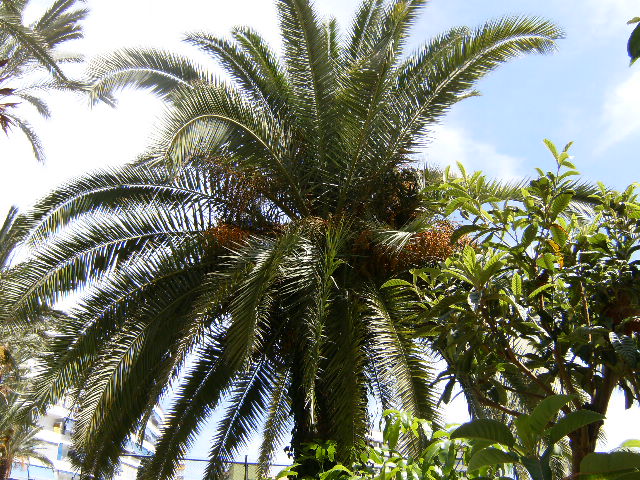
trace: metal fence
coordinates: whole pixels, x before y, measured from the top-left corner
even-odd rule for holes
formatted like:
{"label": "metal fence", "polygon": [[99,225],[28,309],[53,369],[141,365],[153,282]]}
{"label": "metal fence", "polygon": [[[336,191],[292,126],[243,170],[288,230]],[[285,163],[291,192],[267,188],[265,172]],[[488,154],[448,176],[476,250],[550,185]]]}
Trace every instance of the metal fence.
{"label": "metal fence", "polygon": [[[80,475],[54,470],[48,467],[27,463],[21,464],[15,464],[9,480],[77,480]],[[250,456],[246,455],[243,461],[237,461],[229,462],[225,480],[257,480],[258,464],[248,460]],[[181,468],[176,476],[176,480],[202,480],[206,466],[209,460],[202,458],[184,458],[181,462]],[[283,469],[289,466],[288,464],[270,464],[269,476],[273,478]],[[135,480],[135,475],[130,477],[122,472],[113,478],[119,480]],[[142,460],[149,455],[127,454],[122,456]]]}

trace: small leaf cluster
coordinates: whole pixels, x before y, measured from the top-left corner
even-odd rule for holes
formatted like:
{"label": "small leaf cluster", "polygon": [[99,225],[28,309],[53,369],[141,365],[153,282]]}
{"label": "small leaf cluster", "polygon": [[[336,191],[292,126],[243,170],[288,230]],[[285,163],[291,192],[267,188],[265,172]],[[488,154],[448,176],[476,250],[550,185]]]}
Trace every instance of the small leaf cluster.
{"label": "small leaf cluster", "polygon": [[[305,454],[299,461],[315,460],[319,467],[316,478],[320,480],[415,480],[502,479],[521,478],[520,468],[524,469],[531,480],[551,480],[555,478],[552,458],[565,455],[560,443],[564,437],[581,428],[601,420],[604,416],[589,410],[579,410],[564,414],[560,413],[574,398],[569,395],[554,395],[546,398],[529,414],[524,414],[516,419],[514,432],[511,425],[492,419],[477,419],[456,427],[434,430],[431,422],[417,418],[403,411],[389,410],[384,412],[383,443],[379,446],[369,446],[362,450],[357,461],[349,466],[335,462],[336,445],[333,441],[305,444]],[[586,478],[630,480],[636,478],[640,469],[640,440],[629,440],[612,452],[588,454],[582,462],[582,471]],[[276,479],[297,477],[301,463],[295,463],[278,473]],[[418,439],[422,446],[416,455],[407,454],[407,442]]]}
{"label": "small leaf cluster", "polygon": [[563,437],[580,428],[603,419],[604,415],[588,410],[579,410],[571,412],[556,419],[561,409],[573,400],[569,395],[554,395],[546,398],[538,404],[531,414],[523,414],[516,419],[515,424],[517,439],[505,423],[490,419],[478,419],[462,425],[452,433],[451,438],[475,439],[474,452],[468,463],[468,469],[472,471],[494,466],[509,464],[518,464],[523,466],[532,480],[553,480],[552,456],[562,456],[563,452],[558,443]]}
{"label": "small leaf cluster", "polygon": [[[363,448],[356,462],[348,466],[338,463],[329,468],[324,468],[327,464],[334,462],[333,442],[308,444],[306,460],[311,457],[317,461],[320,467],[318,476],[319,480],[437,480],[477,479],[492,474],[500,474],[505,473],[500,465],[485,466],[474,472],[467,472],[466,466],[472,455],[471,443],[461,438],[454,438],[450,429],[434,429],[431,422],[413,416],[406,412],[394,410],[388,410],[383,413],[384,425],[383,432],[383,442],[377,446],[368,445]],[[277,478],[298,476],[297,470],[301,463],[295,463],[278,474]],[[414,450],[416,454],[407,454],[408,450]],[[414,443],[419,446],[412,448],[408,446]]]}
{"label": "small leaf cluster", "polygon": [[629,56],[631,60],[631,66],[640,56],[640,17],[634,17],[633,19],[629,20],[628,24],[638,24],[634,29],[631,34],[629,39],[627,48]]}

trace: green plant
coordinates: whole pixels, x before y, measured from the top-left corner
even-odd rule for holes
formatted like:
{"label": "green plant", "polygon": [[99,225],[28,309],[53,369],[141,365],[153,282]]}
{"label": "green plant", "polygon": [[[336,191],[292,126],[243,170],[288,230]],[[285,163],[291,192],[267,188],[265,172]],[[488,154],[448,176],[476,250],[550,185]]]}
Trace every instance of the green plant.
{"label": "green plant", "polygon": [[[534,480],[556,480],[565,477],[558,465],[567,456],[563,444],[566,436],[580,428],[601,420],[603,416],[589,410],[579,410],[563,415],[559,415],[562,408],[572,401],[572,396],[554,395],[546,398],[538,404],[531,414],[521,414],[512,426],[493,419],[477,419],[459,426],[433,431],[431,422],[416,418],[404,412],[390,410],[383,412],[383,443],[379,446],[368,446],[361,451],[357,461],[347,466],[336,462],[336,442],[314,443],[306,445],[303,460],[318,463],[317,473],[313,478],[323,480],[445,480],[497,478],[507,480],[524,476]],[[640,440],[630,440],[614,451],[606,453],[592,453],[583,458],[581,477],[606,480],[631,480],[640,470]],[[295,463],[279,473],[276,478],[292,477],[307,478],[298,474],[300,463]],[[417,442],[422,448],[414,455],[407,454],[407,446]],[[520,466],[525,471],[517,471]]]}
{"label": "green plant", "polygon": [[[451,429],[433,430],[431,422],[397,410],[388,410],[383,413],[384,430],[382,444],[375,446],[368,445],[361,449],[356,461],[348,465],[335,462],[335,444],[329,443],[323,446],[316,444],[307,445],[313,453],[306,458],[319,463],[318,473],[313,477],[322,480],[449,480],[482,478],[490,472],[504,473],[500,467],[484,467],[477,472],[465,473],[464,466],[472,450],[470,444],[461,438],[456,439],[451,436]],[[277,478],[289,477],[304,478],[298,475],[299,463],[295,463],[278,474]],[[416,454],[406,454],[412,444]]]}
{"label": "green plant", "polygon": [[59,323],[59,335],[53,340],[36,398],[47,403],[72,390],[81,411],[74,438],[84,475],[108,476],[116,466],[125,439],[144,425],[151,408],[173,387],[176,394],[154,457],[144,464],[140,478],[171,478],[202,423],[214,409],[228,404],[213,438],[207,476],[215,479],[255,430],[264,429],[260,463],[267,465],[277,444],[290,439],[296,457],[305,442],[334,439],[339,457],[354,455],[369,426],[368,405],[371,392],[387,407],[393,405],[425,418],[436,417],[429,362],[422,355],[394,301],[377,287],[414,266],[428,265],[458,248],[449,241],[452,229],[423,208],[422,186],[434,177],[432,171],[413,168],[414,154],[430,127],[457,102],[473,94],[474,83],[503,63],[522,54],[551,51],[562,32],[548,21],[525,17],[497,19],[475,29],[455,28],[431,40],[412,54],[404,54],[408,34],[426,0],[362,1],[349,32],[340,37],[336,21],[320,19],[309,0],[277,0],[284,54],[279,58],[258,34],[249,28],[234,29],[229,39],[198,32],[187,38],[223,65],[230,80],[224,82],[186,58],[157,50],[124,49],[93,61],[94,97],[109,100],[124,86],[148,87],[168,102],[156,142],[137,164],[85,176],[54,191],[23,218],[34,251],[11,286],[7,317],[24,322],[34,307],[72,293],[84,294],[72,317]]}
{"label": "green plant", "polygon": [[44,149],[36,133],[20,111],[21,104],[29,105],[45,118],[51,114],[42,93],[60,90],[78,91],[85,89],[82,83],[68,79],[60,68],[64,63],[81,61],[80,55],[59,54],[58,48],[62,43],[82,37],[81,21],[87,16],[87,9],[78,7],[79,0],[56,0],[48,6],[44,12],[30,24],[26,25],[23,18],[24,12],[29,5],[28,0],[3,0],[0,4],[0,128],[7,134],[12,127],[16,127],[23,132],[31,145],[35,156],[40,161],[44,161]]}
{"label": "green plant", "polygon": [[[465,393],[472,415],[479,417],[507,415],[516,420],[534,410],[542,399],[561,393],[572,399],[561,407],[567,417],[585,409],[604,416],[614,389],[621,388],[627,398],[627,407],[640,400],[639,367],[640,295],[638,262],[634,253],[640,249],[640,206],[634,184],[622,192],[610,191],[602,185],[591,197],[591,207],[574,202],[576,172],[568,152],[570,145],[560,151],[548,140],[547,145],[556,163],[556,172],[538,171],[538,177],[521,190],[520,199],[506,202],[483,192],[484,177],[480,173],[468,174],[462,169],[459,177],[446,173],[446,180],[438,189],[445,192],[443,207],[448,214],[456,215],[460,225],[453,238],[466,237],[467,247],[437,268],[414,270],[414,282],[403,288],[414,290],[423,300],[423,310],[415,312],[420,334],[448,363],[448,369],[439,377],[447,381],[442,400],[448,401],[454,384],[458,382]],[[583,458],[594,451],[602,421],[583,426],[569,434],[573,474],[578,474]]]}
{"label": "green plant", "polygon": [[[30,323],[19,329],[14,328],[9,322],[5,322],[0,330],[0,480],[5,480],[9,478],[14,462],[36,459],[51,467],[51,462],[43,455],[41,450],[46,444],[36,438],[39,428],[32,414],[26,413],[21,409],[24,398],[23,394],[31,385],[29,375],[30,366],[28,362],[33,360],[37,352],[43,349],[46,336],[45,332],[52,326],[54,319],[60,314],[44,308],[34,309]],[[15,271],[11,266],[14,254],[23,239],[18,220],[18,210],[12,206],[0,228],[0,306],[2,298],[10,288]]]}
{"label": "green plant", "polygon": [[[474,451],[467,464],[467,468],[472,471],[492,466],[510,464],[520,464],[525,468],[532,480],[551,480],[558,477],[553,475],[554,467],[552,460],[556,457],[562,459],[565,455],[558,443],[566,436],[579,429],[604,419],[604,416],[590,410],[576,410],[556,418],[560,410],[572,400],[572,396],[562,395],[551,395],[542,400],[530,414],[521,414],[516,418],[514,423],[517,434],[517,439],[509,427],[503,423],[492,419],[477,419],[463,425],[451,433],[451,438],[463,438],[476,440]],[[497,443],[499,447],[489,446]]]}
{"label": "green plant", "polygon": [[640,17],[635,17],[629,21],[628,24],[637,24],[630,36],[627,47],[628,54],[631,60],[631,66],[640,56]]}
{"label": "green plant", "polygon": [[[521,415],[516,421],[517,439],[503,423],[489,419],[476,420],[463,425],[451,433],[451,438],[464,438],[475,441],[473,453],[467,464],[467,468],[472,471],[503,465],[522,465],[532,480],[551,480],[565,477],[562,471],[555,468],[552,461],[556,458],[561,460],[567,455],[558,443],[565,436],[576,430],[599,420],[602,416],[588,410],[578,410],[559,418],[548,426],[537,423],[541,420],[551,422],[551,418],[555,417],[562,404],[571,401],[565,396],[559,395],[546,398],[530,415]],[[640,473],[640,451],[636,448],[640,442],[636,439],[624,443],[620,448],[610,452],[600,452],[587,454],[581,461],[579,478],[584,478],[604,480],[629,479],[637,478]],[[494,446],[484,446],[490,444]]]}

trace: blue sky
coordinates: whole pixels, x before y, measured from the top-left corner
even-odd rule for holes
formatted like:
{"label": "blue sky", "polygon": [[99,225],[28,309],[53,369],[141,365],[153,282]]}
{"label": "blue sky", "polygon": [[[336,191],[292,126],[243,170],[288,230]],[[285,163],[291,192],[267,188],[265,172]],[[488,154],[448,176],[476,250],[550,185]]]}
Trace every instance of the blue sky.
{"label": "blue sky", "polygon": [[[534,166],[551,165],[542,143],[542,138],[549,138],[560,144],[575,141],[573,151],[578,167],[588,179],[603,181],[619,189],[638,179],[635,161],[640,143],[639,126],[640,70],[627,67],[626,42],[631,28],[625,24],[640,7],[639,2],[608,0],[489,1],[435,0],[426,12],[416,32],[415,38],[456,23],[477,24],[485,18],[507,13],[539,15],[557,22],[566,31],[566,39],[559,42],[557,53],[547,56],[533,56],[517,60],[505,66],[481,83],[482,97],[470,99],[458,105],[443,124],[444,134],[449,138],[436,138],[433,147],[427,154],[429,160],[450,162],[449,154],[457,150],[452,145],[454,138],[471,150],[481,145],[478,152],[486,155],[466,157],[471,166],[500,174],[528,174]],[[449,136],[450,130],[460,135]]]}
{"label": "blue sky", "polygon": [[[560,144],[575,140],[573,152],[577,166],[589,180],[599,180],[618,189],[638,180],[637,153],[640,149],[640,63],[629,69],[625,43],[631,30],[625,21],[640,14],[639,0],[432,0],[414,29],[410,44],[416,46],[434,34],[456,25],[474,26],[502,14],[531,14],[551,19],[565,29],[566,35],[553,55],[522,58],[502,67],[480,83],[481,97],[469,99],[456,106],[442,124],[434,129],[430,145],[423,153],[424,161],[445,164],[461,161],[472,169],[483,169],[492,175],[505,177],[526,176],[537,166],[551,167],[551,159],[541,141],[547,137]],[[124,92],[116,111],[102,105],[89,110],[85,99],[57,96],[51,100],[55,116],[47,122],[35,121],[47,148],[48,160],[44,167],[30,157],[27,146],[18,138],[0,139],[0,152],[4,175],[0,176],[0,213],[13,203],[25,206],[60,181],[89,169],[124,163],[141,151],[152,129],[153,120],[161,113],[161,105],[143,92]],[[248,24],[259,30],[271,41],[278,44],[275,10],[270,0],[183,0],[178,7],[167,0],[105,1],[87,0],[92,12],[86,24],[87,37],[74,47],[90,55],[119,46],[132,45],[158,46],[193,52],[179,43],[182,33],[196,29],[225,34],[233,25]],[[623,412],[620,401],[616,399],[607,430],[612,445],[634,434],[640,422],[639,411]],[[357,0],[316,0],[319,11],[336,16],[342,25],[346,24],[357,4]],[[194,455],[206,455],[210,429],[206,427],[194,450]],[[453,416],[462,412],[459,405],[451,411]],[[36,0],[35,8],[45,0]]]}

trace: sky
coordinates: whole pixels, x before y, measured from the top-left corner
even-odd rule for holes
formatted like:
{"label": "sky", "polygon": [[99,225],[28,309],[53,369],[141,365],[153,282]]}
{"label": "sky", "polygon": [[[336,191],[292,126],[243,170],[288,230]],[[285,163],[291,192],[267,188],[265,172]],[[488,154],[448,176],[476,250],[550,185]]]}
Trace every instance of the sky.
{"label": "sky", "polygon": [[[421,157],[426,162],[444,165],[461,161],[470,170],[480,169],[491,175],[506,178],[531,175],[534,167],[551,168],[553,160],[541,142],[546,137],[560,145],[574,140],[573,154],[577,166],[587,180],[598,181],[619,189],[640,179],[636,163],[640,146],[640,63],[630,68],[625,46],[632,27],[625,22],[640,13],[639,0],[431,0],[413,31],[409,46],[414,48],[433,35],[457,25],[475,26],[503,14],[544,16],[560,25],[567,34],[553,55],[520,58],[498,69],[478,85],[482,95],[459,103],[433,132]],[[30,116],[46,147],[47,162],[38,165],[17,132],[7,139],[0,135],[0,214],[13,204],[25,207],[58,183],[89,170],[122,164],[131,160],[144,149],[156,119],[162,112],[162,105],[145,92],[126,91],[119,95],[117,109],[101,105],[90,108],[85,98],[59,94],[51,99],[53,117],[45,122]],[[274,46],[279,47],[276,13],[272,0],[183,0],[174,3],[167,0],[86,0],[91,12],[85,24],[86,38],[68,47],[90,57],[122,46],[149,46],[167,48],[209,61],[180,40],[185,32],[202,31],[224,35],[235,25],[249,25],[261,32]],[[640,431],[640,409],[624,410],[621,397],[616,396],[605,427],[609,441],[602,448],[611,448]],[[315,0],[318,11],[333,16],[345,27],[359,1],[355,0]],[[210,427],[206,427],[192,454],[206,456]],[[464,421],[464,405],[459,402],[449,410],[450,421]],[[31,0],[33,11],[49,3],[43,0]],[[253,445],[246,452],[255,459]]]}

